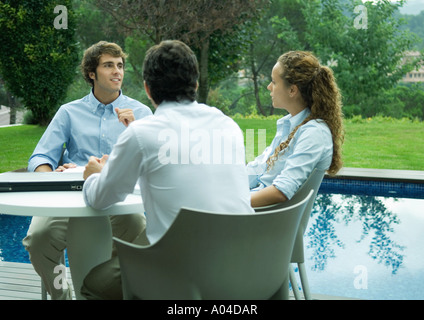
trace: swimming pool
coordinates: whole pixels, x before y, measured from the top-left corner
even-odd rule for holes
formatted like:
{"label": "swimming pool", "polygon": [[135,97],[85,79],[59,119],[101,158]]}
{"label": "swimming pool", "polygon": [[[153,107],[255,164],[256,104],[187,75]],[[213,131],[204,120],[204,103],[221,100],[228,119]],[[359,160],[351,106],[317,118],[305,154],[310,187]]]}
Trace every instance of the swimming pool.
{"label": "swimming pool", "polygon": [[0,261],[19,262],[30,263],[27,253],[22,244],[22,240],[26,235],[29,225],[31,221],[31,217],[17,216],[6,215],[0,214]]}
{"label": "swimming pool", "polygon": [[422,287],[424,283],[424,257],[422,247],[424,243],[424,199],[416,199],[355,195],[327,194],[318,194],[305,237],[305,265],[307,270],[311,292],[333,296],[367,299],[410,299],[424,299],[424,291]]}
{"label": "swimming pool", "polygon": [[[364,299],[424,299],[424,291],[422,287],[424,280],[424,256],[421,247],[424,242],[424,184],[338,180],[324,179],[317,197],[305,235],[305,260],[311,292],[315,294]],[[26,234],[31,217],[0,215],[0,260],[29,263],[28,255],[20,242]]]}

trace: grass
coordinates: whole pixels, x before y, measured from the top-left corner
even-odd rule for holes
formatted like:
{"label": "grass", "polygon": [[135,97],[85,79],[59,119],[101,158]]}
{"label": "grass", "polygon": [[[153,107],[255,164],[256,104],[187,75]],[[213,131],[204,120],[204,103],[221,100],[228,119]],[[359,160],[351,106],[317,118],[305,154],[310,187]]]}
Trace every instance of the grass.
{"label": "grass", "polygon": [[343,152],[345,165],[347,167],[376,168],[385,169],[410,170],[424,170],[424,122],[412,121],[405,119],[398,120],[377,118],[363,120],[359,122],[352,121],[346,121],[346,134],[344,148]]}
{"label": "grass", "polygon": [[[377,117],[371,119],[353,118],[345,121],[346,136],[343,149],[344,167],[408,170],[419,170],[424,171],[424,122],[412,121],[405,119],[398,120],[390,118]],[[43,132],[45,128],[37,126],[26,126],[20,126],[0,128],[0,172],[15,170],[27,166],[27,162]],[[270,144],[275,134],[277,117],[263,119],[258,117],[240,118],[234,118],[246,136],[254,134],[254,143],[249,143],[246,147],[247,160],[251,160],[254,156],[263,151],[264,147]],[[258,135],[264,139],[263,143],[258,142]],[[266,136],[262,135],[266,131]]]}
{"label": "grass", "polygon": [[[242,130],[245,135],[245,143],[250,129],[254,137],[252,143],[246,143],[246,160],[249,161],[253,160],[258,154],[262,153],[266,146],[270,145],[275,135],[276,131],[276,119],[235,119],[235,120]],[[262,133],[266,134],[264,139],[266,143],[261,143],[259,136],[264,134]]]}
{"label": "grass", "polygon": [[44,127],[23,125],[25,126],[17,126],[0,128],[0,172],[12,171],[21,168],[27,167],[28,160],[32,153],[38,141],[41,137],[45,129]]}

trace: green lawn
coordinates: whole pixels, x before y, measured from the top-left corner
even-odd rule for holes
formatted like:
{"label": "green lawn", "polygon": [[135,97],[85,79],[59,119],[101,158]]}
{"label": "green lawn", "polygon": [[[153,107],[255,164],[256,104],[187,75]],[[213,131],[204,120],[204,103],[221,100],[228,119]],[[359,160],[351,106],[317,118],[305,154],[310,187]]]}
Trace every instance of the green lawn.
{"label": "green lawn", "polygon": [[346,121],[346,135],[343,153],[345,166],[350,167],[373,168],[407,170],[424,170],[424,122],[415,122],[403,120],[392,121],[385,121],[378,119],[366,120],[360,123],[356,123],[351,121]]}
{"label": "green lawn", "polygon": [[[358,118],[345,121],[346,135],[343,151],[345,167],[411,170],[424,170],[424,122],[416,122],[403,119],[399,120],[387,119],[377,117],[372,119],[362,119]],[[0,173],[26,167],[28,159],[45,129],[41,126],[24,126],[0,128]],[[248,160],[262,151],[265,146],[270,144],[275,134],[277,118],[267,119],[240,119],[235,120],[252,143],[248,143],[246,150]],[[264,141],[258,140],[259,135]]]}
{"label": "green lawn", "polygon": [[44,127],[34,126],[17,126],[0,128],[0,172],[10,171],[26,167],[28,160],[32,153],[38,141],[41,137],[45,129]]}

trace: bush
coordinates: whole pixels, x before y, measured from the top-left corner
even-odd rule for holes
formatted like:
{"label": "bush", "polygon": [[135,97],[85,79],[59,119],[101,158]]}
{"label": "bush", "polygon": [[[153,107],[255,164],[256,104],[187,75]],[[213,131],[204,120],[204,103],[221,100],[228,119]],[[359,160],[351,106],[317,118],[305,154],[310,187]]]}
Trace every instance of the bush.
{"label": "bush", "polygon": [[394,118],[400,119],[404,118],[424,120],[424,83],[410,85],[400,84],[389,90],[382,90],[378,96],[366,98],[359,105],[353,105],[343,106],[343,111],[346,118],[353,118],[359,116],[367,118],[376,116]]}

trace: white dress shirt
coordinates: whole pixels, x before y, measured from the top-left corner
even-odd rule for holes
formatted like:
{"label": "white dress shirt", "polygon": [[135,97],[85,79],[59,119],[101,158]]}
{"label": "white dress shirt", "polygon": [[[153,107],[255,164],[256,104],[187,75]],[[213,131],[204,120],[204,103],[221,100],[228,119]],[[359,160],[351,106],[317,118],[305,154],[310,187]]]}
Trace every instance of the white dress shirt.
{"label": "white dress shirt", "polygon": [[277,132],[270,146],[265,149],[263,153],[247,165],[250,187],[253,192],[264,188],[273,185],[285,195],[290,200],[297,190],[306,180],[315,167],[326,172],[332,163],[333,145],[331,131],[323,120],[312,120],[303,125],[298,129],[290,143],[283,154],[281,152],[272,169],[267,172],[267,159],[274,154],[276,147],[286,140],[291,132],[310,114],[310,110],[307,108],[301,112],[294,116],[288,115],[282,118],[277,121]]}
{"label": "white dress shirt", "polygon": [[132,123],[120,137],[101,173],[90,176],[84,184],[84,197],[87,204],[98,209],[104,209],[117,202],[125,199],[126,195],[132,193],[138,180],[147,220],[147,236],[150,242],[154,243],[162,236],[172,223],[181,207],[213,211],[219,213],[235,213],[245,214],[254,212],[250,205],[250,196],[248,179],[246,171],[244,145],[242,132],[236,123],[217,109],[195,102],[178,103],[164,102],[157,109],[154,115]]}

